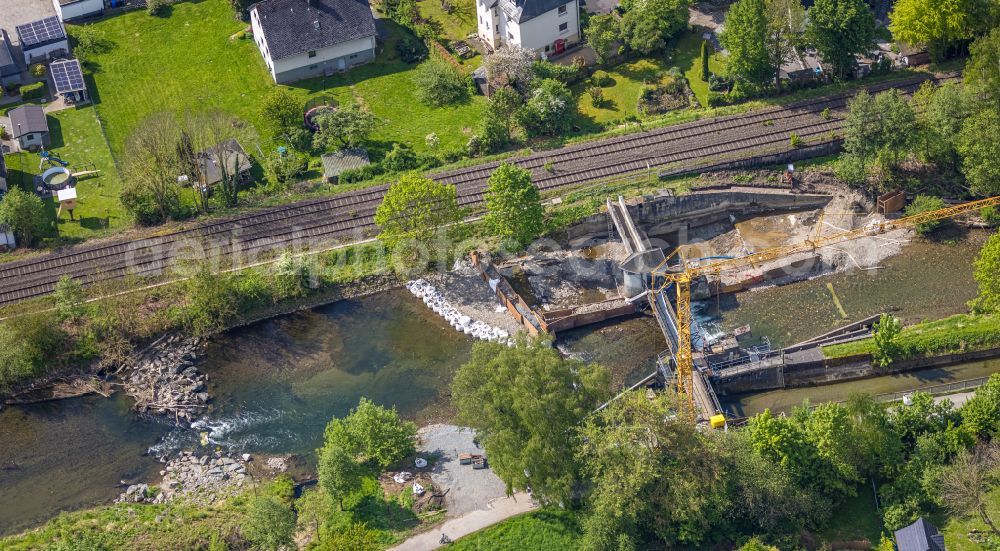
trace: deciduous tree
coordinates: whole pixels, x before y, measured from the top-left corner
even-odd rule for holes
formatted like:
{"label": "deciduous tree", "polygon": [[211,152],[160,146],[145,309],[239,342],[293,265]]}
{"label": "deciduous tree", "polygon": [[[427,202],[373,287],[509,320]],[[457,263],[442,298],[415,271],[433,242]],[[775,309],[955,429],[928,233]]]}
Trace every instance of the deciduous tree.
{"label": "deciduous tree", "polygon": [[970,56],[964,70],[965,83],[985,100],[990,102],[993,109],[1000,109],[1000,59],[1000,27],[996,27],[988,34],[977,39],[970,47]]}
{"label": "deciduous tree", "polygon": [[898,319],[890,314],[883,313],[878,322],[873,326],[872,331],[873,348],[872,353],[872,360],[874,364],[880,367],[887,367],[899,356],[900,348],[897,341],[898,336],[901,331],[901,325]]}
{"label": "deciduous tree", "polygon": [[941,471],[938,481],[940,485],[940,498],[944,505],[954,514],[960,517],[977,516],[986,524],[996,537],[1000,537],[1000,531],[994,523],[988,511],[989,504],[988,493],[1000,485],[998,474],[1000,467],[1000,449],[996,444],[990,445],[983,444],[972,451],[964,451],[947,467]]}
{"label": "deciduous tree", "polygon": [[825,61],[833,66],[835,75],[840,78],[848,78],[855,63],[855,55],[868,53],[875,47],[876,25],[874,15],[865,0],[817,0],[808,12],[807,39],[820,53]]}
{"label": "deciduous tree", "polygon": [[56,283],[53,295],[57,317],[63,321],[73,321],[78,319],[84,314],[84,304],[86,297],[80,283],[69,276],[63,276]]}
{"label": "deciduous tree", "polygon": [[313,137],[313,144],[316,149],[327,150],[338,149],[344,147],[355,147],[359,145],[378,127],[380,120],[374,115],[354,102],[316,116],[313,121],[319,126]]}
{"label": "deciduous tree", "polygon": [[985,384],[978,388],[972,398],[965,403],[960,410],[963,424],[978,436],[985,439],[995,439],[1000,433],[1000,374],[993,374]]}
{"label": "deciduous tree", "polygon": [[594,50],[599,62],[604,63],[617,54],[621,38],[621,27],[620,20],[613,14],[591,16],[584,32],[587,41]]}
{"label": "deciduous tree", "polygon": [[483,118],[481,135],[485,145],[491,150],[498,150],[508,145],[513,141],[516,128],[517,114],[523,102],[521,97],[512,87],[504,86],[494,91],[490,98]]}
{"label": "deciduous tree", "polygon": [[727,67],[732,76],[759,85],[771,82],[780,89],[780,70],[782,65],[792,59],[795,47],[800,41],[805,28],[805,12],[799,0],[742,0],[731,6],[722,39],[730,55]]}
{"label": "deciduous tree", "polygon": [[242,533],[260,549],[275,551],[293,545],[293,538],[295,526],[295,514],[290,507],[272,496],[260,496],[252,500],[247,508],[242,524]]}
{"label": "deciduous tree", "polygon": [[412,78],[418,100],[427,105],[435,107],[439,107],[460,102],[468,96],[468,85],[464,75],[450,64],[440,58],[433,58],[419,65],[414,73]]}
{"label": "deciduous tree", "polygon": [[335,418],[326,426],[324,443],[345,449],[357,462],[379,471],[415,452],[416,428],[413,422],[401,419],[395,408],[386,408],[362,397],[357,407],[344,418]]}
{"label": "deciduous tree", "polygon": [[986,107],[966,118],[958,138],[957,149],[961,158],[962,170],[972,192],[980,195],[989,196],[1000,195],[1000,140],[995,138],[1000,135],[1000,110],[992,107]]}
{"label": "deciduous tree", "polygon": [[1000,230],[993,233],[984,244],[974,265],[974,276],[978,284],[979,292],[977,298],[972,301],[971,305],[975,311],[990,314],[1000,314]]}
{"label": "deciduous tree", "polygon": [[542,206],[538,188],[532,184],[530,171],[509,163],[501,163],[489,178],[486,196],[487,213],[484,221],[494,235],[506,240],[511,240],[522,248],[539,235],[542,229],[544,210]]}
{"label": "deciduous tree", "polygon": [[687,27],[688,17],[688,0],[636,0],[623,16],[621,24],[622,35],[629,47],[643,54],[649,54],[664,48],[668,40]]}
{"label": "deciduous tree", "polygon": [[278,136],[303,127],[304,121],[304,114],[302,102],[292,93],[284,87],[275,87],[270,90],[260,103],[259,116],[273,136]]}
{"label": "deciduous tree", "polygon": [[320,486],[329,497],[337,503],[339,508],[343,509],[343,500],[352,493],[360,489],[365,471],[348,450],[334,443],[326,442],[318,452],[318,476]]}
{"label": "deciduous tree", "polygon": [[[696,548],[719,523],[727,505],[723,484],[723,472],[717,460],[717,450],[710,448],[675,395],[662,394],[650,399],[644,392],[630,392],[611,403],[598,414],[588,417],[580,432],[582,441],[578,457],[589,477],[592,487],[584,528],[583,548],[588,550],[654,548],[666,543],[683,548]],[[658,541],[646,542],[651,537]]]}
{"label": "deciduous tree", "polygon": [[29,247],[47,231],[49,218],[40,199],[32,193],[26,192],[17,187],[11,187],[0,199],[0,223],[8,225],[22,246]]}
{"label": "deciduous tree", "polygon": [[455,186],[439,183],[415,174],[406,174],[390,186],[375,214],[375,221],[381,230],[378,238],[391,248],[407,239],[426,244],[434,237],[439,229],[448,224],[459,221],[461,215],[457,202]]}
{"label": "deciduous tree", "polygon": [[938,60],[942,60],[979,34],[990,30],[996,8],[992,8],[990,0],[897,0],[890,14],[890,29],[895,39],[911,44],[926,44],[932,56]]}
{"label": "deciduous tree", "polygon": [[459,368],[452,384],[452,399],[462,423],[473,428],[486,451],[492,468],[506,484],[508,489],[531,487],[535,496],[545,501],[560,502],[568,499],[579,470],[574,455],[578,442],[573,429],[607,395],[609,382],[607,370],[595,365],[586,365],[576,360],[564,360],[547,342],[520,340],[515,347],[494,343],[475,343],[470,361]]}
{"label": "deciduous tree", "polygon": [[518,121],[529,136],[556,136],[568,130],[572,122],[572,113],[575,109],[576,104],[571,92],[565,84],[553,79],[543,79],[533,90],[530,97],[518,112]]}

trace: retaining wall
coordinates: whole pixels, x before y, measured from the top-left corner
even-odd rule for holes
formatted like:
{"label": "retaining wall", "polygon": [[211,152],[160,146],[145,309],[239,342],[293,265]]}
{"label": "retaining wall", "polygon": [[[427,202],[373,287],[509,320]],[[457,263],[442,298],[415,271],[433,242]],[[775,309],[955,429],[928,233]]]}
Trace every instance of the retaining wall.
{"label": "retaining wall", "polygon": [[1000,347],[983,350],[896,361],[886,369],[871,366],[869,355],[861,355],[788,365],[747,373],[720,381],[715,381],[715,389],[721,394],[731,394],[790,388],[822,385],[945,366],[1000,357]]}
{"label": "retaining wall", "polygon": [[[639,229],[646,235],[659,235],[709,224],[720,221],[728,221],[730,215],[744,217],[779,211],[796,211],[823,208],[833,197],[825,195],[782,193],[760,193],[744,191],[710,191],[677,196],[669,195],[649,196],[641,203],[628,205],[628,210]],[[607,235],[608,229],[607,213],[601,213],[587,218],[567,230],[567,236],[570,240]]]}

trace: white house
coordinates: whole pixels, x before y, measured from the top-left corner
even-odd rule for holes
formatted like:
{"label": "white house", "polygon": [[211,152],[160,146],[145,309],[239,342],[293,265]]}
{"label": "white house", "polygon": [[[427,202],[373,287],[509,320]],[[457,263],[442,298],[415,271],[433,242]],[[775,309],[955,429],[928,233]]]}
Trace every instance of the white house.
{"label": "white house", "polygon": [[479,36],[487,46],[494,50],[503,45],[516,46],[534,51],[543,57],[560,54],[570,46],[581,40],[578,0],[485,0],[476,0]]}
{"label": "white house", "polygon": [[253,36],[276,83],[284,83],[346,70],[375,58],[376,34],[374,20],[368,0],[263,0],[252,7],[250,13]]}
{"label": "white house", "polygon": [[97,16],[103,13],[104,7],[104,0],[52,0],[55,10],[61,20],[65,21]]}
{"label": "white house", "polygon": [[24,56],[24,61],[28,65],[64,55],[69,52],[69,45],[67,36],[61,20],[55,15],[47,18],[16,26],[15,31]]}

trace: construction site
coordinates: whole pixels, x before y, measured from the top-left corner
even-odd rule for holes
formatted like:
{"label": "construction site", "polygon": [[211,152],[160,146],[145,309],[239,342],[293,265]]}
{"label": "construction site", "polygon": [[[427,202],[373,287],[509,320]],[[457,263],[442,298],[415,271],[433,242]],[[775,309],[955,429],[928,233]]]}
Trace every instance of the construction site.
{"label": "construction site", "polygon": [[[589,327],[613,327],[620,319],[655,317],[662,348],[656,355],[656,369],[643,376],[616,378],[623,391],[643,386],[674,387],[688,399],[700,422],[718,429],[742,420],[742,411],[726,411],[719,396],[770,391],[862,379],[876,374],[867,361],[825,358],[821,347],[870,337],[878,312],[854,319],[847,315],[832,285],[829,290],[842,322],[809,337],[779,346],[766,331],[756,331],[753,322],[723,331],[703,311],[717,309],[741,294],[845,272],[874,273],[883,261],[905,252],[918,224],[959,217],[1000,202],[1000,198],[986,199],[912,216],[902,215],[906,195],[899,191],[874,198],[836,183],[801,184],[783,188],[734,185],[676,196],[668,191],[633,198],[607,197],[602,213],[589,217],[558,236],[538,241],[524,254],[492,265],[488,259],[474,258],[482,277],[520,328],[532,334],[564,335]],[[938,363],[901,362],[893,368],[899,371],[974,360],[990,355],[985,352],[940,359]]]}

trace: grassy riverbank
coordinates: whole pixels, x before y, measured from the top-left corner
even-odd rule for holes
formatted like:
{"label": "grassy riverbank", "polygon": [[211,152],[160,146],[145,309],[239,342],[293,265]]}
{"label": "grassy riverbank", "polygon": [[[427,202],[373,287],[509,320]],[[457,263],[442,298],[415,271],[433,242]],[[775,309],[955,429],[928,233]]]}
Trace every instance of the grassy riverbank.
{"label": "grassy riverbank", "polygon": [[[1000,319],[994,316],[959,314],[943,319],[923,322],[903,329],[897,338],[897,342],[900,348],[900,359],[923,357],[972,351],[1000,347]],[[875,349],[872,337],[842,344],[823,346],[823,354],[829,358],[844,357],[871,353]]]}

